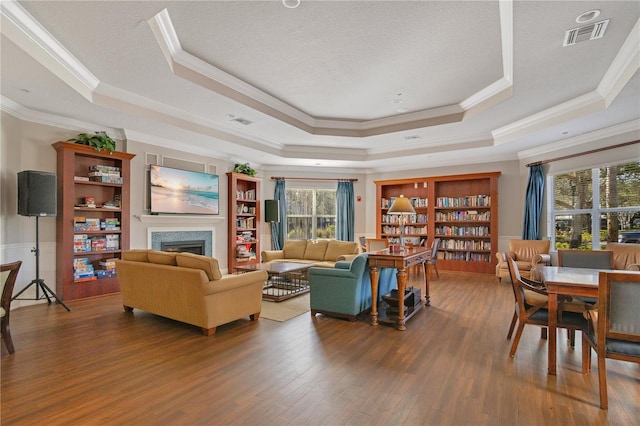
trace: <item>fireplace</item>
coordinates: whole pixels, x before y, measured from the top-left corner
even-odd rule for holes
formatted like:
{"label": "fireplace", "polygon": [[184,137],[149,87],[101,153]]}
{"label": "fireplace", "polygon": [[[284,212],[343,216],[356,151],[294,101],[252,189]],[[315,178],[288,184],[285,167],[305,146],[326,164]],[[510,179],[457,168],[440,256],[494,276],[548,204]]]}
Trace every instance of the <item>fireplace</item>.
{"label": "fireplace", "polygon": [[186,252],[200,255],[204,255],[205,251],[205,240],[191,240],[189,241],[169,241],[161,242],[161,250],[169,252]]}
{"label": "fireplace", "polygon": [[[199,227],[198,228],[182,227],[173,227],[171,228],[147,228],[147,236],[148,238],[147,247],[154,250],[171,251],[185,251],[193,253],[199,253],[192,250],[201,250],[201,254],[206,256],[215,257],[214,245],[215,237],[215,229]],[[197,242],[198,249],[191,249],[190,247],[196,245],[194,242]]]}

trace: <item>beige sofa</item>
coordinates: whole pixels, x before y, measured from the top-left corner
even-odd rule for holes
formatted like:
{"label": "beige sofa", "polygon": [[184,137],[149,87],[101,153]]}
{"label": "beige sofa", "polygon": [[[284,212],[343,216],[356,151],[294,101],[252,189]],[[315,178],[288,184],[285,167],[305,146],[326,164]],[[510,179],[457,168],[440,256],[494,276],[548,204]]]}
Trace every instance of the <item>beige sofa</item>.
{"label": "beige sofa", "polygon": [[337,260],[351,260],[360,253],[358,243],[352,242],[333,240],[287,240],[282,250],[276,250],[262,251],[261,256],[262,262],[281,261],[296,262],[313,264],[313,266],[322,267],[333,268]]}
{"label": "beige sofa", "polygon": [[546,264],[550,262],[550,240],[509,240],[509,250],[506,252],[500,252],[496,253],[498,261],[496,268],[496,275],[499,279],[506,278],[510,279],[510,275],[507,262],[507,256],[511,256],[514,260],[519,270],[522,277],[527,278],[531,278],[531,271],[539,264]]}
{"label": "beige sofa", "polygon": [[214,335],[217,326],[248,316],[253,320],[257,320],[260,315],[263,284],[267,279],[267,272],[257,271],[236,275],[221,275],[218,262],[215,258],[187,253],[173,253],[151,250],[131,250],[123,252],[122,259],[115,262],[125,311],[132,312],[134,308],[200,327],[206,336]]}
{"label": "beige sofa", "polygon": [[619,270],[629,270],[640,271],[640,244],[620,243],[607,243],[606,250],[611,250],[613,253],[613,257],[614,269]]}

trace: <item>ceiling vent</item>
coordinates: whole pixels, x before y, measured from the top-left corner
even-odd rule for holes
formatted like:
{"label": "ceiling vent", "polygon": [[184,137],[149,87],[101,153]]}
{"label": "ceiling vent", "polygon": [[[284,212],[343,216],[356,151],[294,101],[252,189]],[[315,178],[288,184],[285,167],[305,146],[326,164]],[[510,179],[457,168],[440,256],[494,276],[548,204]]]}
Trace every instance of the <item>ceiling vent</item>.
{"label": "ceiling vent", "polygon": [[609,23],[609,19],[569,30],[566,32],[563,45],[564,47],[591,40],[602,38]]}
{"label": "ceiling vent", "polygon": [[238,117],[233,119],[230,121],[234,121],[244,125],[248,125],[253,124],[253,122],[242,117]]}

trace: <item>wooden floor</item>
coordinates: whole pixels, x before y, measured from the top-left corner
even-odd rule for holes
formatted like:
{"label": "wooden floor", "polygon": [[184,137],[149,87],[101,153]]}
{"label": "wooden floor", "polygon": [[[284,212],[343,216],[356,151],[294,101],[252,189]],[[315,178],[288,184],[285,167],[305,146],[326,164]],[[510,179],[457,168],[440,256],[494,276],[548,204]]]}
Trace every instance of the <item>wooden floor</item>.
{"label": "wooden floor", "polygon": [[593,355],[592,375],[581,375],[579,332],[575,350],[568,349],[565,339],[559,339],[558,376],[546,375],[547,345],[536,326],[526,328],[515,358],[511,359],[506,334],[513,311],[512,289],[492,276],[441,272],[441,279],[432,281],[431,305],[410,320],[404,333],[387,326],[371,327],[367,322],[350,322],[323,316],[312,319],[308,313],[283,323],[262,319],[252,323],[248,318],[218,328],[216,336],[204,337],[198,328],[137,311],[132,315],[123,312],[119,295],[69,303],[71,314],[58,305],[37,305],[11,311],[11,328],[17,353],[9,356],[3,346],[1,357],[1,425],[362,425],[631,425],[640,423],[640,369],[637,364],[608,361],[609,411],[598,409],[597,363]]}

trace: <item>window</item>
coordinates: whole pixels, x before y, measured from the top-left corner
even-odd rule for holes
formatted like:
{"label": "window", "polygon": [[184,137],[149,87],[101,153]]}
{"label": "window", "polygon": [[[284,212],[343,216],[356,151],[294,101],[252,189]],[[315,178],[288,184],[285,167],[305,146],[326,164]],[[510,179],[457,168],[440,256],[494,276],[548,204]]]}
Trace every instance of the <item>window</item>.
{"label": "window", "polygon": [[607,242],[627,242],[626,237],[635,231],[640,233],[640,160],[630,163],[565,173],[549,177],[549,194],[553,197],[548,204],[551,218],[549,225],[553,248],[558,249],[605,249]]}
{"label": "window", "polygon": [[299,189],[293,188],[286,190],[287,202],[287,239],[322,239],[335,238],[336,208],[336,191],[325,189]]}

